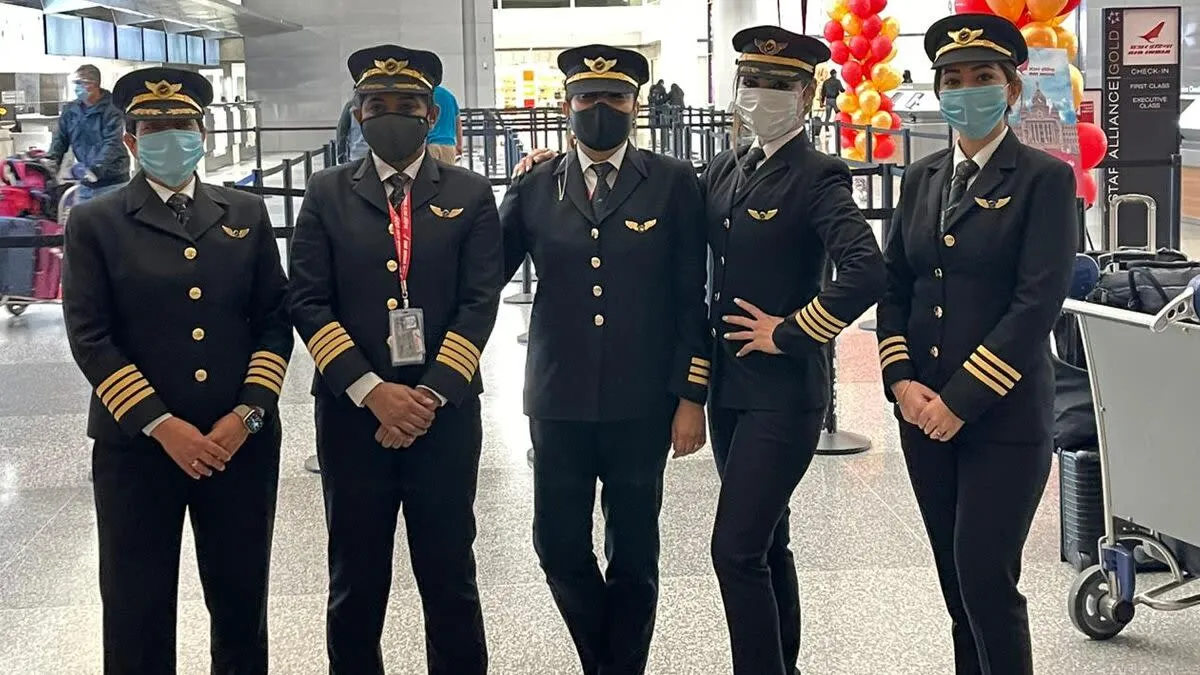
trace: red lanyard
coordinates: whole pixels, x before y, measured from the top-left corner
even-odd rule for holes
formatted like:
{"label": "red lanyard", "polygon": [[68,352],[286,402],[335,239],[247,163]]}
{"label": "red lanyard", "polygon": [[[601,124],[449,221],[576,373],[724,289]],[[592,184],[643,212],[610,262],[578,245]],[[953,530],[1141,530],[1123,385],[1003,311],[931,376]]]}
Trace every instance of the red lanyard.
{"label": "red lanyard", "polygon": [[409,309],[409,299],[406,281],[411,262],[412,252],[412,223],[411,190],[404,197],[399,214],[389,201],[389,214],[399,266],[398,272],[401,288],[403,308]]}

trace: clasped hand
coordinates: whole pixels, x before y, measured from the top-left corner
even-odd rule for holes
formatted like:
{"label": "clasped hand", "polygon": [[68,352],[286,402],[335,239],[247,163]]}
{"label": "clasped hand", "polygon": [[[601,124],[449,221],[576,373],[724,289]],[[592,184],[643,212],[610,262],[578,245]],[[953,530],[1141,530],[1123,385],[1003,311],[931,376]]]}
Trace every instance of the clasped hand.
{"label": "clasped hand", "polygon": [[910,424],[916,426],[931,439],[940,442],[948,442],[963,428],[964,422],[951,411],[937,393],[921,383],[910,380],[904,380],[893,385],[893,393],[899,406],[903,419]]}
{"label": "clasped hand", "polygon": [[221,418],[206,436],[197,427],[177,417],[169,417],[158,425],[151,435],[178,466],[193,479],[212,476],[214,471],[224,471],[227,464],[248,438],[248,431],[240,417],[232,412]]}
{"label": "clasped hand", "polygon": [[378,385],[364,398],[364,405],[374,414],[381,424],[374,438],[384,447],[389,449],[406,448],[412,445],[416,438],[426,433],[434,421],[439,402],[431,393],[403,385],[385,382]]}

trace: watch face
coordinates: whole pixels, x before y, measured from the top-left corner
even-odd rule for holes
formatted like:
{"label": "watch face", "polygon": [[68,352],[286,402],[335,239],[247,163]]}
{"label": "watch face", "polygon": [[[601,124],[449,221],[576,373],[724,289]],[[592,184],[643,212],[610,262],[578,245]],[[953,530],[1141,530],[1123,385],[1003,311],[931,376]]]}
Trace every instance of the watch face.
{"label": "watch face", "polygon": [[256,411],[252,411],[244,420],[248,431],[253,434],[259,432],[262,428],[264,423],[262,415]]}

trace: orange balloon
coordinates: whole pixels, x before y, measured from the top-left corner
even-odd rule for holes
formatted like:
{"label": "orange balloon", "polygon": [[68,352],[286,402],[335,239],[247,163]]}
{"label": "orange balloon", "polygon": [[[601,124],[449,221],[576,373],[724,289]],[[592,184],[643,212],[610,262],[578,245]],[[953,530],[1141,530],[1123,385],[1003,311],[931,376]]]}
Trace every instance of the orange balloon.
{"label": "orange balloon", "polygon": [[1066,29],[1061,27],[1056,27],[1056,31],[1058,48],[1067,50],[1068,56],[1068,61],[1073,62],[1077,59],[1078,53],[1078,41],[1077,37]]}
{"label": "orange balloon", "polygon": [[1075,109],[1078,110],[1082,102],[1084,93],[1084,77],[1081,71],[1075,65],[1069,64],[1073,100]]}
{"label": "orange balloon", "polygon": [[891,113],[881,110],[872,115],[870,126],[880,129],[890,129],[892,121]]}
{"label": "orange balloon", "polygon": [[1019,30],[1025,38],[1027,45],[1031,48],[1058,48],[1058,42],[1057,34],[1054,27],[1042,22],[1031,22]]}
{"label": "orange balloon", "polygon": [[1070,12],[1053,18],[1046,21],[1052,25],[1057,26],[1062,25],[1070,15]]}
{"label": "orange balloon", "polygon": [[900,26],[898,20],[894,17],[887,17],[883,22],[881,33],[894,41],[896,40],[900,33]]}
{"label": "orange balloon", "polygon": [[1067,4],[1067,0],[1026,0],[1026,5],[1033,21],[1038,22],[1045,22],[1059,15]]}
{"label": "orange balloon", "polygon": [[889,63],[897,57],[898,53],[898,47],[894,46],[889,55],[881,62],[885,63]]}
{"label": "orange balloon", "polygon": [[862,25],[861,19],[856,15],[848,11],[840,20],[843,28],[847,37],[852,37],[857,36],[861,33]]}
{"label": "orange balloon", "polygon": [[870,116],[872,116],[879,111],[881,103],[881,98],[878,92],[873,89],[863,92],[859,97],[860,110]]}
{"label": "orange balloon", "polygon": [[836,0],[827,12],[831,19],[835,21],[841,21],[843,17],[848,11],[848,0]]}
{"label": "orange balloon", "polygon": [[1007,19],[1015,24],[1018,20],[1023,12],[1025,7],[1025,0],[986,0],[986,3],[993,13]]}
{"label": "orange balloon", "polygon": [[859,108],[859,104],[857,95],[851,92],[843,92],[837,96],[836,104],[839,111],[849,113],[857,112]]}

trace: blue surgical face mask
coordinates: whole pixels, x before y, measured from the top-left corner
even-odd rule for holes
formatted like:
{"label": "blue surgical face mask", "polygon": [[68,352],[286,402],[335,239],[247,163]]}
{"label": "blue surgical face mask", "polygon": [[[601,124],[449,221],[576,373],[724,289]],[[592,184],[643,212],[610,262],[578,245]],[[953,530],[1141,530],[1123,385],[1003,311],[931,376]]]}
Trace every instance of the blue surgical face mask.
{"label": "blue surgical face mask", "polygon": [[990,85],[941,91],[940,100],[941,112],[947,123],[964,137],[970,139],[982,139],[992,132],[1005,116],[1008,108],[1007,85]]}
{"label": "blue surgical face mask", "polygon": [[77,99],[82,100],[88,97],[89,93],[87,86],[80,82],[74,83],[74,94]]}
{"label": "blue surgical face mask", "polygon": [[158,182],[168,187],[177,187],[187,182],[194,173],[204,154],[203,135],[197,130],[166,130],[138,136],[137,147],[138,159],[143,170]]}

